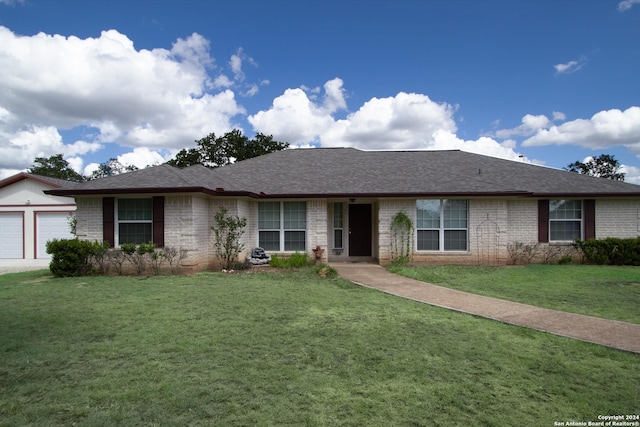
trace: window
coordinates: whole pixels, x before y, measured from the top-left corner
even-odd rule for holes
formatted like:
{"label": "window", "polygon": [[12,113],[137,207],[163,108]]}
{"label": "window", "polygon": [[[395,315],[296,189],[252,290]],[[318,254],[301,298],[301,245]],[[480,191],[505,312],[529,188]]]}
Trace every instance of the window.
{"label": "window", "polygon": [[436,200],[417,200],[417,249],[428,251],[466,251],[468,238],[468,225],[467,200]]}
{"label": "window", "polygon": [[258,208],[259,246],[270,251],[305,251],[306,247],[306,202],[260,202]]}
{"label": "window", "polygon": [[334,236],[334,240],[333,247],[337,249],[343,249],[343,204],[339,202],[333,204],[333,218]]}
{"label": "window", "polygon": [[582,221],[582,200],[549,200],[549,241],[573,241],[577,239],[581,239]]}
{"label": "window", "polygon": [[137,244],[144,243],[152,242],[152,221],[153,205],[151,197],[142,199],[117,199],[117,210],[118,244],[133,243]]}

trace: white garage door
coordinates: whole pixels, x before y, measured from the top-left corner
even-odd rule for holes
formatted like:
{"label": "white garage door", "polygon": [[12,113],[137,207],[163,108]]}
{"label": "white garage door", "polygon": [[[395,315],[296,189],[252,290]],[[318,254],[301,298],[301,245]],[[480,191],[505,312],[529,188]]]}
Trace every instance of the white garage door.
{"label": "white garage door", "polygon": [[41,259],[47,259],[51,258],[51,255],[46,253],[46,242],[55,239],[69,239],[74,238],[70,231],[68,220],[69,213],[65,212],[61,212],[59,213],[37,213],[36,218],[36,233],[37,239],[36,258]]}
{"label": "white garage door", "polygon": [[0,259],[23,259],[23,215],[20,213],[0,213]]}

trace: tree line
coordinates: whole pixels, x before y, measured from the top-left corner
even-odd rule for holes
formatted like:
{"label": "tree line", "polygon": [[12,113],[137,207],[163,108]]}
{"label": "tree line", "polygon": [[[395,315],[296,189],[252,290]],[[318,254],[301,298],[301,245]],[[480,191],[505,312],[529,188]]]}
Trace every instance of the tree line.
{"label": "tree line", "polygon": [[[219,167],[243,160],[274,152],[283,150],[289,147],[288,143],[274,140],[272,136],[259,133],[252,139],[247,138],[240,130],[233,130],[217,137],[213,132],[196,142],[196,148],[183,149],[178,152],[175,157],[165,163],[182,168],[198,164],[211,168]],[[36,157],[32,166],[27,172],[34,174],[71,181],[82,182],[110,176],[137,170],[136,166],[123,164],[115,158],[111,158],[107,161],[100,164],[94,172],[87,176],[75,171],[64,158],[62,154],[58,154],[48,157]]]}

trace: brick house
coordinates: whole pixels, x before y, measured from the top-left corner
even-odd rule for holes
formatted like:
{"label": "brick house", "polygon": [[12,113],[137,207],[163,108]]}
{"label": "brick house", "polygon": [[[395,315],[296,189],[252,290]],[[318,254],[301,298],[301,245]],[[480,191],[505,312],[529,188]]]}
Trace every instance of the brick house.
{"label": "brick house", "polygon": [[47,190],[47,194],[75,197],[77,208],[77,230],[79,238],[108,241],[113,247],[125,242],[153,242],[157,245],[187,249],[189,254],[186,265],[194,270],[210,268],[215,261],[212,227],[214,215],[220,207],[248,220],[243,239],[246,253],[255,247],[262,247],[269,253],[283,254],[312,251],[318,245],[325,249],[323,259],[331,262],[373,260],[385,265],[392,257],[391,220],[399,212],[405,213],[413,222],[411,241],[413,263],[506,264],[509,258],[508,245],[517,242],[547,246],[570,246],[572,240],[607,237],[634,238],[640,236],[640,186],[528,164],[459,151],[363,151],[351,148],[285,150],[215,169],[196,166],[180,169],[164,165],[92,181],[72,187]]}

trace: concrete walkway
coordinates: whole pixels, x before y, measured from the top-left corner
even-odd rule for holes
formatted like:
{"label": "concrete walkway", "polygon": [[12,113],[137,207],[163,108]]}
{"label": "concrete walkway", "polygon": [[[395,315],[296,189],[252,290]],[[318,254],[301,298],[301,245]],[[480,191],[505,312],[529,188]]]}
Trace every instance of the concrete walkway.
{"label": "concrete walkway", "polygon": [[48,259],[0,259],[0,274],[21,272],[25,271],[47,269],[49,268],[50,260]]}
{"label": "concrete walkway", "polygon": [[357,263],[332,263],[331,266],[337,270],[340,276],[359,285],[376,289],[394,295],[429,304],[506,323],[530,328],[562,336],[581,340],[635,353],[640,353],[640,325],[547,309],[468,293],[429,284],[393,274],[377,264]]}

